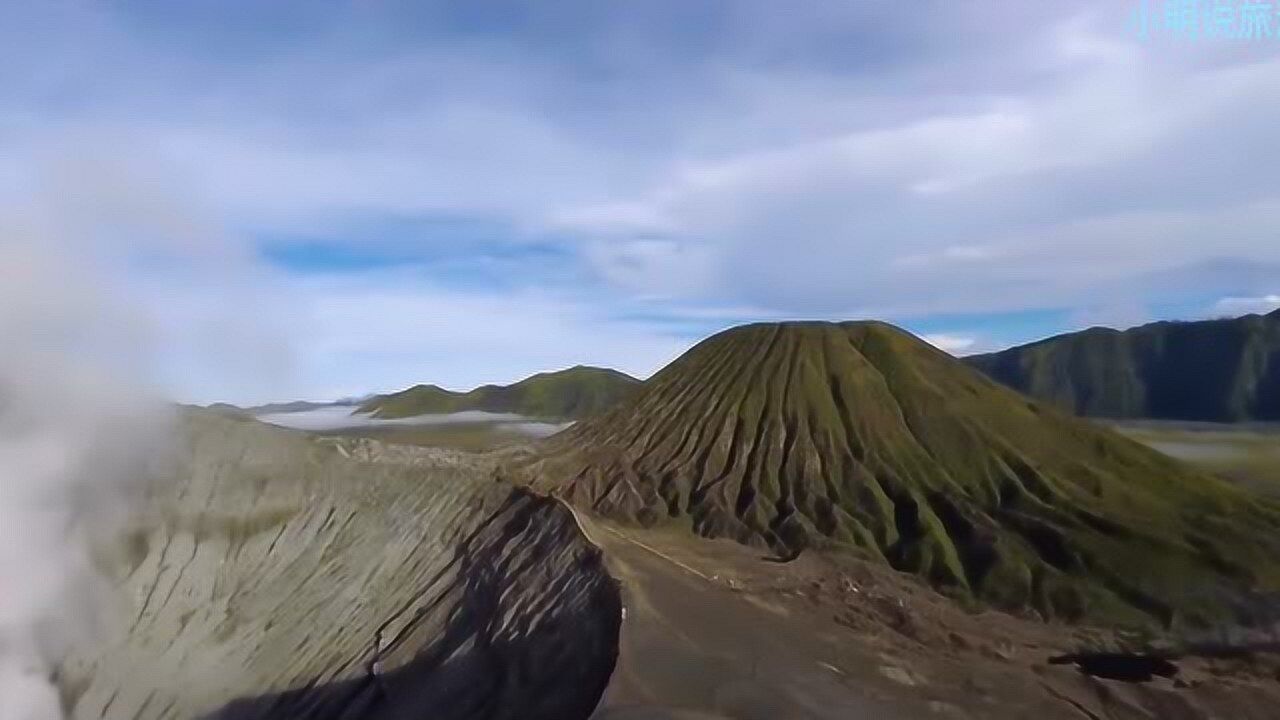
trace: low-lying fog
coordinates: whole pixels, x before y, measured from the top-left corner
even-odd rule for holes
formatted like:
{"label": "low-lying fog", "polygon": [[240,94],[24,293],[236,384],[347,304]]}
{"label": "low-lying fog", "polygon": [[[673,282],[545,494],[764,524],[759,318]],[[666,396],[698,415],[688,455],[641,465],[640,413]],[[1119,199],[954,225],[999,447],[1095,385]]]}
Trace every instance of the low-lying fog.
{"label": "low-lying fog", "polygon": [[1248,455],[1248,449],[1232,444],[1228,441],[1219,442],[1185,441],[1166,441],[1154,440],[1148,442],[1149,446],[1165,454],[1178,459],[1192,462],[1201,461],[1227,461],[1241,459]]}
{"label": "low-lying fog", "polygon": [[568,427],[571,423],[558,423],[541,421],[512,413],[495,413],[480,411],[464,411],[455,413],[422,415],[407,418],[389,419],[375,418],[365,414],[353,414],[351,406],[332,406],[296,412],[267,413],[255,416],[261,421],[283,427],[311,431],[331,431],[390,426],[488,425],[496,429],[516,432],[536,438],[547,437]]}

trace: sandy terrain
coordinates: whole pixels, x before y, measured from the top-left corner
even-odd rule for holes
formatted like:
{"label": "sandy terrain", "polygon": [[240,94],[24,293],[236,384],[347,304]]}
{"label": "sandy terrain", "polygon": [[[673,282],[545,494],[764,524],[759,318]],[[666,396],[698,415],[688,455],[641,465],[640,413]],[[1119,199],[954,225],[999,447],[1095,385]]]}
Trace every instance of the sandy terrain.
{"label": "sandy terrain", "polygon": [[626,612],[617,669],[595,718],[599,720],[702,718],[762,719],[933,718],[1273,718],[1280,703],[1280,665],[1274,656],[1252,661],[1180,660],[1178,677],[1138,684],[1088,677],[1070,665],[1049,665],[1049,658],[1074,649],[1105,646],[1112,638],[1106,633],[1051,625],[994,612],[969,613],[906,575],[856,560],[807,554],[791,562],[773,562],[733,542],[685,538],[679,531],[639,530],[579,517],[589,535],[605,549],[609,569],[623,581]]}

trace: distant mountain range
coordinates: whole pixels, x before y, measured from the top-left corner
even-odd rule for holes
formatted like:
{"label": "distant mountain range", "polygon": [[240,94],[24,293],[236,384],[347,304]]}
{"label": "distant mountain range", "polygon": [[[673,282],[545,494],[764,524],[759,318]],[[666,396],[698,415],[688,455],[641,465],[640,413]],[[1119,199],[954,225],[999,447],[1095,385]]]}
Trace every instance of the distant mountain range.
{"label": "distant mountain range", "polygon": [[[69,718],[110,720],[430,717],[434,720],[562,720],[699,717],[1150,717],[1159,699],[1179,717],[1272,717],[1274,687],[1273,661],[1234,653],[1186,670],[1183,685],[1101,685],[1045,661],[1061,648],[1086,673],[1135,682],[1151,658],[1109,649],[1274,624],[1280,594],[1280,501],[1203,473],[1110,430],[1019,394],[910,334],[879,322],[749,324],[706,338],[643,384],[614,371],[581,367],[461,394],[425,386],[365,402],[364,411],[409,414],[470,409],[585,418],[546,440],[507,452],[469,453],[354,438],[318,437],[272,427],[231,406],[178,413],[174,448],[138,492],[117,540],[96,545],[92,561],[110,595],[101,618],[128,634],[76,633],[50,672]],[[1121,675],[1089,671],[1091,646],[1108,649],[1091,660],[1120,668]],[[1169,630],[1115,638],[1105,628]],[[290,403],[263,407],[306,411],[316,404]],[[922,583],[960,602],[951,608]],[[1025,617],[982,611],[992,605]],[[695,535],[739,542],[702,543]]]}
{"label": "distant mountain range", "polygon": [[1001,352],[964,358],[966,363],[1013,389],[1072,413],[1101,418],[1139,418],[1223,422],[1280,420],[1280,310],[1266,315],[1248,315],[1240,318],[1189,322],[1158,322],[1123,331],[1099,328],[1058,336]]}
{"label": "distant mountain range", "polygon": [[537,418],[577,419],[597,414],[634,391],[642,381],[616,370],[587,366],[576,366],[563,370],[537,374],[510,385],[485,385],[466,392],[451,391],[435,385],[422,384],[394,393],[345,398],[329,402],[297,401],[272,403],[248,407],[225,403],[215,403],[205,407],[209,410],[228,415],[262,415],[296,413],[339,407],[351,407],[353,414],[364,414],[377,419],[399,419],[422,415],[476,411],[517,414]]}
{"label": "distant mountain range", "polygon": [[[1194,322],[1162,321],[1122,331],[1100,327],[1057,336],[995,353],[965,357],[963,362],[1005,385],[1072,414],[1113,419],[1158,419],[1217,422],[1280,421],[1280,312]],[[547,418],[579,419],[598,414],[636,391],[642,382],[616,370],[578,365],[565,370],[537,374],[511,385],[485,385],[464,393],[425,383],[402,391],[327,402],[293,401],[243,408],[223,403],[208,406],[213,410],[257,415],[303,412],[331,407],[353,407],[353,412],[384,420],[472,410]]]}
{"label": "distant mountain range", "polygon": [[284,413],[296,413],[332,407],[354,407],[374,396],[366,396],[361,398],[346,398],[334,401],[324,402],[302,401],[279,402],[247,407],[243,407],[228,403],[214,403],[204,407],[209,410],[225,414],[244,414],[253,416]]}
{"label": "distant mountain range", "polygon": [[[771,549],[785,560],[810,547],[855,547],[946,591],[1008,608],[1036,608],[1043,616],[1071,620],[1207,624],[1241,616],[1243,600],[1255,585],[1280,582],[1276,540],[1280,535],[1280,506],[1218,479],[1207,477],[1119,434],[1026,399],[909,334],[881,322],[754,324],[719,333],[692,348],[612,409],[550,438],[542,456],[510,470],[514,477],[590,511],[644,525],[670,521],[698,533]],[[1240,327],[1265,324],[1258,318],[1209,326],[1211,336],[1234,338]],[[1205,351],[1201,341],[1178,338],[1177,352]]]}
{"label": "distant mountain range", "polygon": [[513,413],[530,417],[568,419],[577,419],[597,414],[633,392],[641,383],[637,379],[612,369],[584,366],[577,366],[565,370],[537,374],[508,386],[486,385],[467,392],[450,391],[435,385],[418,385],[400,392],[372,397],[359,406],[355,412],[382,419],[404,418],[427,414],[451,413],[471,410],[501,413]]}
{"label": "distant mountain range", "polygon": [[294,402],[273,403],[246,408],[245,411],[255,415],[302,412],[330,407],[353,407],[359,404],[362,400],[354,399],[345,399],[337,401],[327,402],[293,401]]}

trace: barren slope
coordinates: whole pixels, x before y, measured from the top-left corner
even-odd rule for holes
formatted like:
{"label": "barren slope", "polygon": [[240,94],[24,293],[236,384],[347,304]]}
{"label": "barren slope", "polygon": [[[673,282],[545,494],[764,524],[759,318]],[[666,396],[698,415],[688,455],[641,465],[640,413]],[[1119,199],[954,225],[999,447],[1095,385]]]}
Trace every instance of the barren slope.
{"label": "barren slope", "polygon": [[191,445],[175,482],[159,484],[132,531],[118,547],[105,549],[98,561],[117,581],[120,636],[73,650],[58,674],[69,716],[83,720],[153,718],[430,718],[434,719],[584,718],[591,712],[613,668],[620,609],[618,589],[566,510],[554,502],[491,481],[462,455],[397,452],[376,459],[377,444],[358,440],[346,446],[259,424],[202,413],[190,416],[185,435]]}

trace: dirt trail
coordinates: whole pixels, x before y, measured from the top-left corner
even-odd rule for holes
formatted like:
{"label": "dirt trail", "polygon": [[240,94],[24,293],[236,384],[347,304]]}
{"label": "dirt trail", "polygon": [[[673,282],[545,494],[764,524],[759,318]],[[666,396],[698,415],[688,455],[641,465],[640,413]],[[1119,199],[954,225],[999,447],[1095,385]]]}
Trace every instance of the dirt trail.
{"label": "dirt trail", "polygon": [[693,720],[701,718],[761,719],[812,718],[819,720],[870,717],[892,719],[937,716],[925,710],[916,712],[859,690],[833,654],[826,663],[814,660],[816,649],[796,640],[811,631],[778,609],[750,601],[716,577],[618,528],[579,516],[584,533],[606,551],[608,569],[623,582],[625,614],[617,669],[595,720]]}
{"label": "dirt trail", "polygon": [[628,528],[575,511],[582,532],[604,550],[609,571],[622,582],[625,611],[617,667],[594,720],[816,720],[946,718],[1134,719],[1271,718],[1280,700],[1280,687],[1268,669],[1202,661],[1183,663],[1181,676],[1136,684],[1087,677],[1072,666],[1051,665],[1048,658],[1090,641],[1090,633],[994,613],[969,614],[909,577],[874,565],[807,554],[790,563],[769,562],[757,552],[731,542],[691,538],[676,530],[656,531]]}

